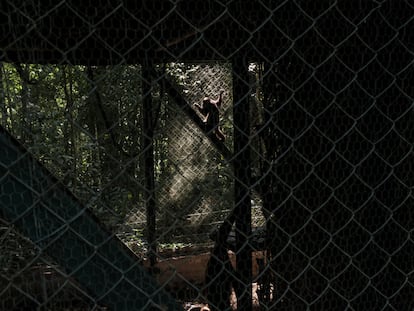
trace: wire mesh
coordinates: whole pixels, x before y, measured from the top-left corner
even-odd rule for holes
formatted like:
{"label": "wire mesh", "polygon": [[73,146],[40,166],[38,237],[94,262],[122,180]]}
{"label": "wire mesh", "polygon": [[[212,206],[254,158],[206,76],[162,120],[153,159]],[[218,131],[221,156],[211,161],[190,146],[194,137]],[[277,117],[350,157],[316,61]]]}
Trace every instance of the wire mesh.
{"label": "wire mesh", "polygon": [[[414,116],[413,61],[414,7],[410,1],[212,1],[33,1],[0,1],[0,310],[402,310],[414,310],[413,171]],[[209,124],[217,112],[219,124]]]}

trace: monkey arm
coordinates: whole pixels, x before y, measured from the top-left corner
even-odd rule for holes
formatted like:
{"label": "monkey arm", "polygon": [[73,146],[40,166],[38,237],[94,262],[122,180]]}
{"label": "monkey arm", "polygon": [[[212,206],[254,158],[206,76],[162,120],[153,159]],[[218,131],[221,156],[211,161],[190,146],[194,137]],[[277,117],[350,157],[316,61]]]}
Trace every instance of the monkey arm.
{"label": "monkey arm", "polygon": [[204,116],[206,115],[206,111],[204,107],[197,103],[194,103],[193,105],[198,111],[198,112]]}
{"label": "monkey arm", "polygon": [[200,111],[203,109],[201,105],[197,103],[194,103],[193,106],[195,107]]}
{"label": "monkey arm", "polygon": [[224,92],[225,91],[221,90],[219,96],[216,100],[210,100],[212,104],[216,105],[219,109],[221,107],[222,99],[222,95]]}
{"label": "monkey arm", "polygon": [[203,120],[204,123],[207,123],[208,120],[210,115],[210,112],[208,112],[205,116],[205,118]]}
{"label": "monkey arm", "polygon": [[207,123],[208,120],[210,115],[210,112],[207,111],[206,108],[197,103],[194,103],[193,105],[199,112],[202,116],[201,120],[202,120],[203,123]]}

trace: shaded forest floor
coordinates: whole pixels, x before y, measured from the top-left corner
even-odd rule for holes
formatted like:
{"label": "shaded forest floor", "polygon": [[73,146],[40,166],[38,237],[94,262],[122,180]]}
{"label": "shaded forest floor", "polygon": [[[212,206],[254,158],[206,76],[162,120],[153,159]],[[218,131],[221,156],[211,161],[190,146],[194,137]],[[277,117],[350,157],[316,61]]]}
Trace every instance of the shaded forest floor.
{"label": "shaded forest floor", "polygon": [[[186,310],[192,310],[191,308],[199,307],[199,311],[204,306],[202,296],[200,292],[204,285],[206,267],[210,256],[209,252],[198,254],[186,254],[173,256],[159,261],[156,266],[158,272],[156,277],[159,284],[167,284],[170,291],[175,294],[180,300],[184,302]],[[257,277],[259,270],[256,259],[263,258],[263,252],[258,251],[253,253],[253,278]],[[253,293],[253,302],[254,310],[259,310],[259,305],[257,293],[257,283],[252,283]],[[234,292],[229,301],[233,310],[237,310],[237,304]],[[234,252],[229,252],[229,256],[234,267],[236,258]]]}

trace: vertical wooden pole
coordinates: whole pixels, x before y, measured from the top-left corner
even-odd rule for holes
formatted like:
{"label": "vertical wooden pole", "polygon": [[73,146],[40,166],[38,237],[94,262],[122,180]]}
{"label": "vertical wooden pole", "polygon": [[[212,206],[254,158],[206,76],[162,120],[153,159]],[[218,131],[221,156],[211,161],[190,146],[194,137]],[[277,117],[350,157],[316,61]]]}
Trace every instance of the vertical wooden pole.
{"label": "vertical wooden pole", "polygon": [[154,146],[153,142],[154,134],[154,119],[152,95],[151,96],[152,87],[151,64],[146,62],[143,66],[142,71],[142,76],[143,80],[142,84],[143,100],[143,120],[142,143],[143,156],[144,174],[144,179],[145,191],[144,196],[146,208],[146,218],[147,224],[146,237],[149,245],[148,254],[151,267],[155,265],[157,260],[156,253],[157,246],[156,241],[156,210],[155,193],[154,189],[155,185],[154,178],[155,174],[154,169]]}
{"label": "vertical wooden pole", "polygon": [[248,62],[240,56],[233,59],[233,91],[234,103],[233,107],[234,129],[234,156],[233,160],[235,181],[234,186],[235,190],[236,236],[236,268],[240,283],[239,295],[237,304],[239,310],[252,311],[252,262],[251,249],[248,239],[251,235],[251,203],[250,194],[251,172],[250,166],[251,166],[249,138],[250,138],[250,112],[249,103],[250,91],[248,69]]}

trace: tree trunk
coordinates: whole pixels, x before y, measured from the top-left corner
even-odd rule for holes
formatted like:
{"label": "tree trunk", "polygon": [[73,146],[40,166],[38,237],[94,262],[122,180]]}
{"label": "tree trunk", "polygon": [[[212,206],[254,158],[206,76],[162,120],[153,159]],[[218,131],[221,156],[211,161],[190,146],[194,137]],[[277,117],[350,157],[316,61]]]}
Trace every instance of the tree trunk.
{"label": "tree trunk", "polygon": [[5,91],[3,81],[3,64],[4,63],[0,62],[0,109],[1,109],[0,113],[1,119],[0,124],[4,126],[8,125],[7,124],[7,112],[5,95]]}
{"label": "tree trunk", "polygon": [[156,210],[155,193],[154,189],[155,185],[154,180],[155,177],[154,166],[154,113],[152,95],[152,89],[151,64],[144,64],[142,73],[143,79],[142,85],[143,101],[143,121],[142,144],[143,156],[145,189],[144,190],[144,198],[146,206],[147,236],[148,243],[149,245],[148,256],[150,260],[151,267],[155,265],[157,260],[156,255],[157,250],[156,239]]}

